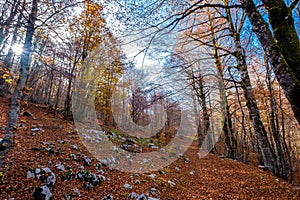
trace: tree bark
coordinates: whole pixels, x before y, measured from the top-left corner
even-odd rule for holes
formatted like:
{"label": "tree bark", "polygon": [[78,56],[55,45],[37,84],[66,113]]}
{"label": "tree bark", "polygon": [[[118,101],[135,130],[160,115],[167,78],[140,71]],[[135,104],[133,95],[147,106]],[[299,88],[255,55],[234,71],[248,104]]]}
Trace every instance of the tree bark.
{"label": "tree bark", "polygon": [[[289,101],[293,110],[296,119],[300,124],[300,82],[298,78],[298,72],[300,67],[299,62],[299,57],[295,58],[295,61],[291,61],[294,57],[294,52],[290,57],[289,53],[283,54],[283,49],[289,48],[289,46],[294,46],[289,49],[295,49],[299,54],[299,39],[295,41],[291,26],[291,22],[283,22],[284,20],[281,18],[276,19],[276,13],[280,8],[276,8],[275,1],[269,1],[273,3],[266,4],[269,6],[268,10],[270,13],[271,24],[274,30],[276,41],[274,38],[267,24],[262,17],[254,4],[253,0],[240,0],[244,4],[244,8],[249,19],[252,25],[252,29],[257,36],[271,64],[273,70],[279,83],[283,89],[287,98]],[[283,43],[289,43],[291,42],[295,42],[295,45],[283,45]],[[291,21],[291,15],[286,15],[287,19]],[[280,26],[282,25],[289,28],[288,30],[284,30],[286,29]],[[283,33],[283,31],[288,31],[292,31],[289,33]],[[289,65],[289,63],[293,63],[296,61],[295,65],[293,64]],[[279,22],[273,21],[275,20],[279,20]],[[285,14],[289,13],[287,10]],[[279,5],[283,6],[282,4]]]}
{"label": "tree bark", "polygon": [[244,92],[245,97],[246,101],[246,105],[249,111],[251,121],[257,138],[261,153],[263,157],[264,165],[267,169],[277,174],[278,170],[275,160],[275,155],[271,147],[270,143],[268,139],[267,133],[261,119],[255,98],[250,79],[248,71],[246,62],[246,58],[243,47],[242,47],[239,34],[235,28],[232,21],[230,12],[227,12],[227,19],[229,23],[229,30],[233,37],[235,50],[235,55],[237,62],[237,68],[240,74],[242,85],[241,85]]}
{"label": "tree bark", "polygon": [[38,0],[32,0],[32,6],[27,25],[25,40],[23,51],[21,55],[20,66],[19,70],[20,74],[17,83],[17,85],[12,96],[11,101],[8,119],[8,124],[5,135],[4,139],[0,142],[0,153],[1,157],[0,162],[1,167],[6,156],[10,146],[13,144],[13,138],[15,129],[16,131],[18,119],[20,111],[20,102],[22,95],[22,90],[24,89],[28,74],[30,63],[30,58],[32,51],[32,41],[34,33],[35,28],[34,28],[37,16],[38,4]]}

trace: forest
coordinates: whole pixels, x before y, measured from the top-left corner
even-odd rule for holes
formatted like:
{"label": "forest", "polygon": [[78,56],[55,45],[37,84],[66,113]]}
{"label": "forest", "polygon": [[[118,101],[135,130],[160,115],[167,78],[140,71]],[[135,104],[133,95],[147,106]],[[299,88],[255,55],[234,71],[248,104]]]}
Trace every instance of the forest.
{"label": "forest", "polygon": [[300,30],[300,0],[139,0],[0,0],[0,195],[0,199],[34,199],[38,200],[63,199],[153,199],[300,199]]}

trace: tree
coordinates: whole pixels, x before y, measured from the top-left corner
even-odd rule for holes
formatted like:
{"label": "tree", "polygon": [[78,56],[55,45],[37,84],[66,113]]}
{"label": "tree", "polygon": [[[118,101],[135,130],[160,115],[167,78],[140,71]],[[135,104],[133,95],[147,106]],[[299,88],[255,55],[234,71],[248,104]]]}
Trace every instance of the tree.
{"label": "tree", "polygon": [[11,102],[9,113],[8,126],[6,130],[5,136],[0,144],[0,151],[1,155],[0,166],[7,154],[9,148],[13,142],[13,131],[17,129],[17,125],[18,117],[20,110],[20,103],[21,99],[22,91],[25,85],[28,75],[29,68],[32,43],[33,36],[34,32],[34,28],[36,21],[38,6],[38,0],[32,0],[32,7],[31,12],[29,16],[26,33],[25,41],[23,51],[21,55],[20,66],[20,76],[17,82],[17,85],[15,89],[12,97]]}
{"label": "tree", "polygon": [[297,4],[298,0],[293,3],[291,7],[287,7],[283,0],[279,0],[263,1],[264,4],[270,16],[270,23],[274,32],[274,36],[253,2],[253,0],[241,0],[243,6],[252,25],[252,29],[257,36],[267,56],[278,81],[283,89],[287,98],[291,105],[296,119],[300,123],[300,82],[300,44],[298,36],[294,26],[294,23],[292,13],[293,6]]}

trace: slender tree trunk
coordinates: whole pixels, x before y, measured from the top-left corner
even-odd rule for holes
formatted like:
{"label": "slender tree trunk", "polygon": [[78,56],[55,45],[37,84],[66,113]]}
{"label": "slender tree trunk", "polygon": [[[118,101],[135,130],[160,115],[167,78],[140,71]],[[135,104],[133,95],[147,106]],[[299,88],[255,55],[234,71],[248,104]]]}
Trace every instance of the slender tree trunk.
{"label": "slender tree trunk", "polygon": [[[3,21],[4,22],[0,24],[0,46],[3,45],[4,40],[7,38],[9,32],[9,28],[11,24],[12,24],[14,19],[16,15],[19,10],[19,8],[20,0],[14,0],[11,5],[11,8],[10,13],[7,19]],[[1,50],[0,53],[2,52]]]}
{"label": "slender tree trunk", "polygon": [[68,82],[67,96],[66,97],[64,108],[64,117],[65,119],[69,117],[70,116],[71,108],[71,95],[72,89],[71,91],[72,85],[73,76],[76,65],[76,63],[74,63],[72,67],[72,68]]}
{"label": "slender tree trunk", "polygon": [[[17,40],[17,34],[20,28],[20,24],[23,17],[23,15],[21,14],[19,14],[17,19],[16,26],[14,29],[11,43],[9,50],[7,54],[4,59],[4,67],[5,67],[7,71],[11,71],[11,67],[13,63],[13,53],[12,46]],[[3,78],[1,78],[1,75],[3,75],[3,72],[0,72],[0,91],[0,96],[5,96],[8,92],[10,87],[8,83],[7,84]],[[22,10],[26,9],[25,8],[25,1],[23,1]]]}
{"label": "slender tree trunk", "polygon": [[59,104],[61,90],[62,80],[62,75],[60,70],[59,82],[58,87],[56,93],[56,98],[54,112],[55,110],[55,115],[57,112],[57,111]]}
{"label": "slender tree trunk", "polygon": [[278,128],[278,122],[277,109],[276,102],[273,89],[271,78],[270,70],[268,65],[267,63],[266,69],[267,73],[266,77],[267,79],[267,83],[268,89],[270,93],[270,120],[271,132],[273,133],[273,137],[276,145],[277,155],[277,160],[279,172],[280,176],[286,180],[288,179],[287,171],[286,167],[287,165],[283,150],[282,144],[280,138],[280,136]]}
{"label": "slender tree trunk", "polygon": [[267,169],[277,174],[278,170],[275,160],[275,155],[272,149],[268,138],[267,133],[261,119],[255,98],[250,79],[247,67],[244,51],[241,44],[240,37],[239,33],[236,32],[231,16],[229,12],[227,19],[229,23],[229,30],[233,37],[235,49],[236,50],[235,55],[238,64],[237,68],[240,74],[242,85],[241,84],[247,102],[246,105],[248,109],[250,114],[250,118],[252,122],[261,152],[263,157],[264,165]]}
{"label": "slender tree trunk", "polygon": [[20,61],[20,67],[19,69],[20,73],[19,78],[17,82],[17,85],[12,96],[11,101],[8,119],[8,124],[5,135],[4,139],[0,142],[0,153],[1,157],[0,162],[0,166],[1,166],[7,154],[9,148],[13,142],[13,137],[17,128],[18,124],[17,124],[20,111],[20,102],[22,95],[22,90],[24,89],[28,74],[30,63],[30,58],[32,51],[32,41],[34,33],[34,28],[36,20],[38,7],[38,0],[33,0],[32,3],[31,13],[30,13],[27,26],[24,46]]}

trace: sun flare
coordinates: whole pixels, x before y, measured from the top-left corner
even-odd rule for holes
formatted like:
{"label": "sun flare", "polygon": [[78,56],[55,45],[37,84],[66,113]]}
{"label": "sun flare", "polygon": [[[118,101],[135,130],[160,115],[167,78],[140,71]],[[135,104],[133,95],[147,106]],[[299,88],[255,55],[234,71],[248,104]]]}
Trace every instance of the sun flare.
{"label": "sun flare", "polygon": [[21,44],[14,44],[12,47],[13,52],[17,55],[21,55],[21,54],[23,50],[23,45]]}

